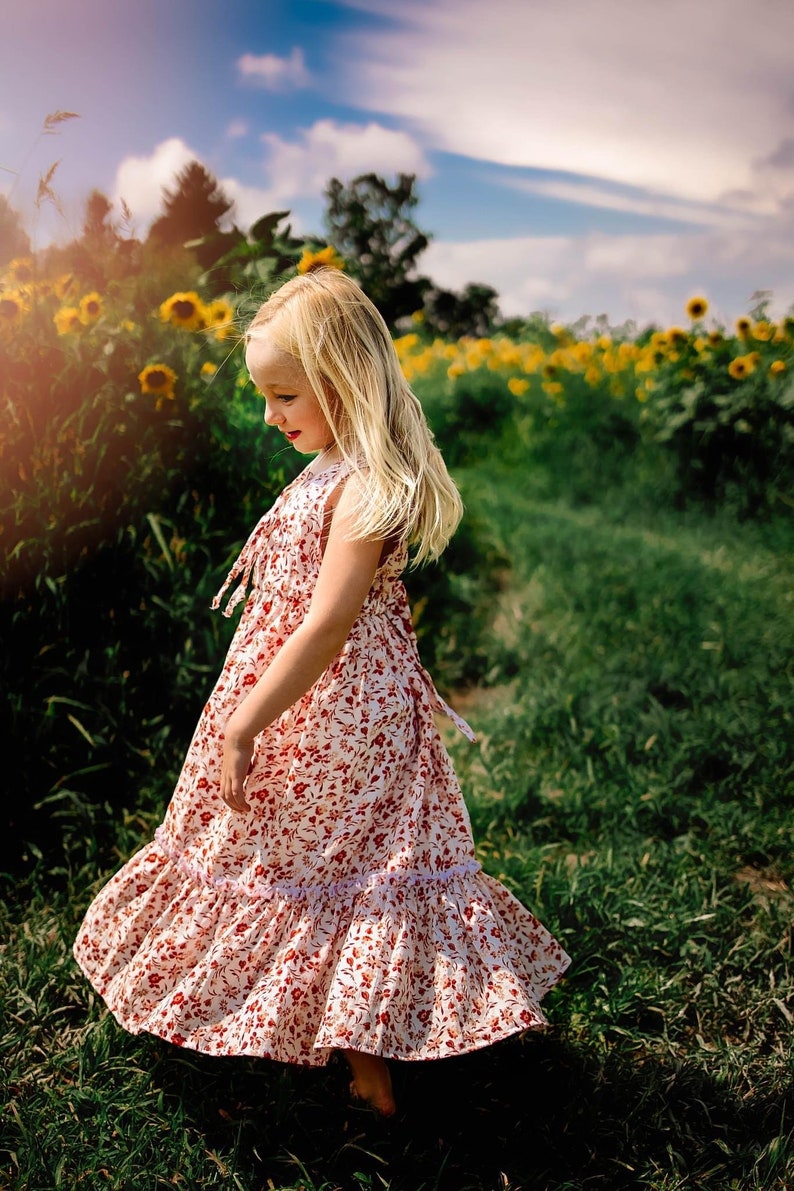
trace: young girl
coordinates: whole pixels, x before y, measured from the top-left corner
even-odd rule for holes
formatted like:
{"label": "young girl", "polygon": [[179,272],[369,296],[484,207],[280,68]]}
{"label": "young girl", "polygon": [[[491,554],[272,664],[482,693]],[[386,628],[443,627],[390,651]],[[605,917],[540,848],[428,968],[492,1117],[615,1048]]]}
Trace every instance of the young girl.
{"label": "young girl", "polygon": [[74,944],[76,958],[121,1025],[214,1055],[252,1055],[315,1066],[342,1050],[352,1071],[351,1093],[385,1116],[396,1109],[386,1059],[434,1059],[471,1050],[546,1022],[538,1003],[570,963],[562,948],[508,890],[483,872],[474,857],[469,818],[433,716],[442,711],[472,740],[470,728],[442,701],[419,660],[401,573],[411,544],[418,562],[440,555],[461,518],[461,502],[400,367],[386,325],[356,284],[338,270],[323,269],[290,280],[258,310],[247,335],[247,368],[265,400],[265,420],[312,460],[256,526],[213,605],[239,579],[225,613],[247,600],[224,667],[200,719],[172,800],[154,838],[99,892]]}

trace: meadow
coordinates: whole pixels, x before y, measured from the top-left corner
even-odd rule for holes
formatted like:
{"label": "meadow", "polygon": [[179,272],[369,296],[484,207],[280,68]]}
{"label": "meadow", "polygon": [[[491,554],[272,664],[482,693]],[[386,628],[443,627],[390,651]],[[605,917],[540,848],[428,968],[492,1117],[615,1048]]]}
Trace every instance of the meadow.
{"label": "meadow", "polygon": [[[596,1189],[782,1191],[794,1185],[792,1058],[794,612],[791,525],[793,324],[767,320],[762,304],[734,329],[707,328],[705,302],[690,307],[688,327],[617,332],[603,326],[555,327],[538,318],[485,337],[448,341],[424,333],[421,316],[397,338],[398,351],[464,495],[468,516],[444,566],[411,574],[411,592],[424,659],[479,736],[477,746],[449,736],[485,869],[506,883],[562,941],[574,960],[567,979],[545,1001],[552,1027],[452,1061],[394,1065],[400,1115],[388,1126],[349,1104],[341,1062],[318,1072],[247,1060],[214,1060],[119,1030],[73,965],[70,942],[92,893],[156,826],[229,633],[206,608],[249,525],[295,467],[261,427],[261,411],[235,356],[231,298],[201,296],[198,278],[145,291],[122,280],[88,291],[77,278],[29,276],[17,261],[0,290],[4,376],[3,616],[6,739],[27,743],[10,750],[0,978],[3,1109],[0,1184],[18,1191],[235,1187],[243,1191],[590,1191]],[[53,378],[44,396],[33,387],[35,362]]]}

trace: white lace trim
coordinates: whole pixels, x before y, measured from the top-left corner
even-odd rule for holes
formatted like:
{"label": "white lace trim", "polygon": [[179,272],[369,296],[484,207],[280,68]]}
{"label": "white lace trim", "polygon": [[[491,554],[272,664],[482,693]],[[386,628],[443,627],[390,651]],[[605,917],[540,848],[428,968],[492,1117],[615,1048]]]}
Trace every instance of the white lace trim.
{"label": "white lace trim", "polygon": [[202,868],[188,859],[185,854],[168,842],[162,825],[155,832],[155,840],[162,851],[182,873],[197,883],[217,890],[230,889],[258,899],[328,900],[366,892],[380,885],[405,885],[413,887],[435,884],[442,885],[458,877],[473,875],[481,869],[480,863],[473,859],[434,873],[416,873],[403,869],[382,871],[329,884],[300,885],[281,882],[268,883],[257,879],[246,881],[227,876],[213,877]]}

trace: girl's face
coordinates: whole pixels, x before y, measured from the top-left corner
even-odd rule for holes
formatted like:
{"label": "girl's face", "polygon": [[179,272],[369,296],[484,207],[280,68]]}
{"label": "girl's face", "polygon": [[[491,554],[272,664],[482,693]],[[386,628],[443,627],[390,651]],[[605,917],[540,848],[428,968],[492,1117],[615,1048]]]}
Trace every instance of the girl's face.
{"label": "girl's face", "polygon": [[253,382],[265,399],[265,423],[278,428],[301,454],[311,454],[328,448],[334,444],[333,434],[304,371],[294,358],[274,345],[269,337],[265,334],[249,341],[246,352],[246,364]]}

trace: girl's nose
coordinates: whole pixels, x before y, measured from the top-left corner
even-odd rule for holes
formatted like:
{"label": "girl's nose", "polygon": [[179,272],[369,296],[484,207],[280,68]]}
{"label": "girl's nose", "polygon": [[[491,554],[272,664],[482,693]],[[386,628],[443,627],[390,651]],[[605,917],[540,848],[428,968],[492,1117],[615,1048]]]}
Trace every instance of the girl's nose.
{"label": "girl's nose", "polygon": [[283,412],[279,410],[276,406],[267,399],[265,399],[265,409],[264,420],[267,425],[276,425],[283,421]]}

